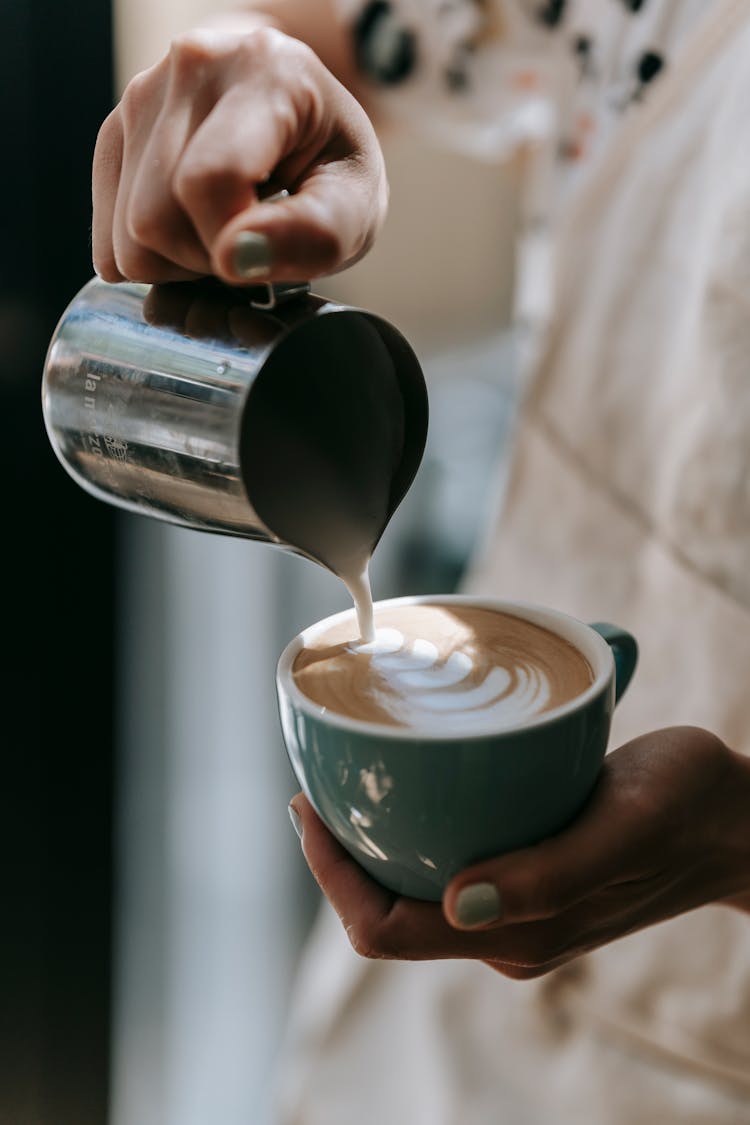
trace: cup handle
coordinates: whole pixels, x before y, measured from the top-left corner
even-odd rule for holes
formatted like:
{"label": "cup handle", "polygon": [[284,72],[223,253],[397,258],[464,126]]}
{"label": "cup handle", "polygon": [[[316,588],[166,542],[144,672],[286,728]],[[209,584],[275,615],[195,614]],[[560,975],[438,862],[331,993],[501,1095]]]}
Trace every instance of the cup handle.
{"label": "cup handle", "polygon": [[606,623],[591,623],[590,627],[600,634],[612,649],[615,663],[615,702],[619,702],[631,679],[638,660],[638,647],[635,638],[628,632],[616,626]]}

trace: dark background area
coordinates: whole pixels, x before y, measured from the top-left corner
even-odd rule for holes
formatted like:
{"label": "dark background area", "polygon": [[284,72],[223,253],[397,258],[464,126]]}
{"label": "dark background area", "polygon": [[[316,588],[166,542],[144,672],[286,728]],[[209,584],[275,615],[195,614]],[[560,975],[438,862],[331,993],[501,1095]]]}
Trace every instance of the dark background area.
{"label": "dark background area", "polygon": [[0,1045],[0,1121],[5,1125],[98,1125],[107,1121],[113,883],[112,868],[116,574],[117,513],[81,492],[61,468],[47,440],[41,412],[40,387],[46,347],[63,308],[92,273],[90,253],[90,167],[97,130],[113,103],[111,11],[107,0],[62,4],[54,0],[0,0],[0,41],[3,45],[0,280],[0,405],[3,506],[2,561],[4,635],[1,816],[2,846]]}

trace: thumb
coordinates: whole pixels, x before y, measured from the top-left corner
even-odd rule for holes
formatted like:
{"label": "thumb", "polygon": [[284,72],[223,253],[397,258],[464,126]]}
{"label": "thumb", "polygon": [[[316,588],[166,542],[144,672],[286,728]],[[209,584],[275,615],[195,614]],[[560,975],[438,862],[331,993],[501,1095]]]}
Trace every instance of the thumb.
{"label": "thumb", "polygon": [[450,882],[443,895],[443,912],[449,924],[459,929],[472,929],[552,918],[614,882],[633,878],[639,873],[637,835],[627,809],[613,796],[606,784],[597,790],[591,803],[571,826],[559,834],[530,847],[479,863],[463,871]]}
{"label": "thumb", "polygon": [[293,281],[308,280],[337,272],[354,263],[369,249],[384,221],[387,205],[387,188],[385,179],[342,162],[318,166],[295,194],[284,193],[282,198],[251,203],[245,210],[235,215],[219,234],[213,246],[213,268],[216,275],[233,284],[266,281]]}

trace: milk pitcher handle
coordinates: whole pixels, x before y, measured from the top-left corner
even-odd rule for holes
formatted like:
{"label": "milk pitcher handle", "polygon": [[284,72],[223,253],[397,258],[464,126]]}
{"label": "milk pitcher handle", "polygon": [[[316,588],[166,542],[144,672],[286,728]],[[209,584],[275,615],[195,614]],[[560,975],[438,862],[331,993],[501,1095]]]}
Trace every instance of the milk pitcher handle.
{"label": "milk pitcher handle", "polygon": [[292,299],[309,294],[311,290],[310,282],[287,282],[285,283],[264,283],[248,287],[247,292],[250,305],[260,310],[272,310]]}

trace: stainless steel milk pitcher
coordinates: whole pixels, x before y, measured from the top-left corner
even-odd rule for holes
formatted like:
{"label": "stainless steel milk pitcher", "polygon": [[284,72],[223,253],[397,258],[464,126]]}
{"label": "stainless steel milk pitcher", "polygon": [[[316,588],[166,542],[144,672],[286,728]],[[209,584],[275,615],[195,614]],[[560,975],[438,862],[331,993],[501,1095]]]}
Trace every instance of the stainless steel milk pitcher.
{"label": "stainless steel milk pitcher", "polygon": [[427,393],[419,362],[404,336],[380,317],[312,295],[307,284],[233,289],[210,279],[151,287],[135,283],[108,284],[95,277],[78,293],[61,317],[49,346],[43,376],[43,414],[50,441],[65,469],[88,492],[120,507],[191,528],[272,542],[338,570],[329,548],[343,524],[376,543],[415,476],[423,454],[427,429]]}

